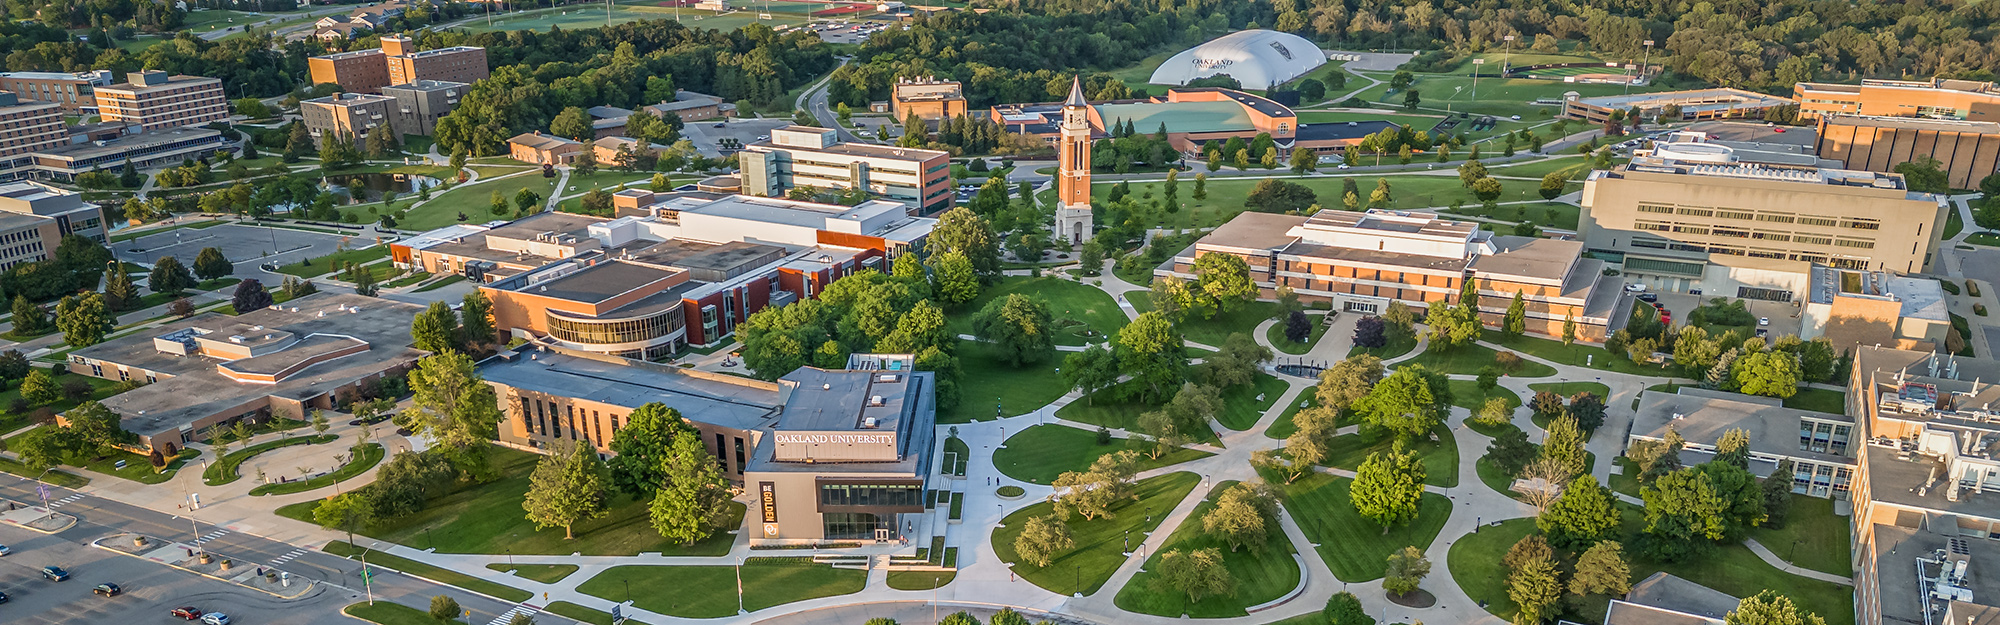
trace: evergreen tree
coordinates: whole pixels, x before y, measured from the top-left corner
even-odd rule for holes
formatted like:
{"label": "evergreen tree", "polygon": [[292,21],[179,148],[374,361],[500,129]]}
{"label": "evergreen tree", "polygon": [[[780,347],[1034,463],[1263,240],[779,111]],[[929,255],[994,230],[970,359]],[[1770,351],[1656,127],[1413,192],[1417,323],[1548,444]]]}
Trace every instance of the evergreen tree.
{"label": "evergreen tree", "polygon": [[205,247],[198,253],[193,266],[194,275],[205,281],[218,279],[230,275],[233,271],[233,265],[217,247]]}
{"label": "evergreen tree", "polygon": [[105,280],[105,297],[107,305],[114,311],[121,311],[135,308],[140,301],[142,296],[137,285],[124,270],[122,265],[117,269],[110,271]]}
{"label": "evergreen tree", "polygon": [[157,293],[164,293],[177,297],[195,285],[195,279],[189,270],[175,256],[166,256],[157,260],[149,276],[148,289]]}
{"label": "evergreen tree", "polygon": [[232,294],[232,306],[238,315],[259,310],[274,305],[274,299],[265,289],[258,279],[246,279],[239,283]]}

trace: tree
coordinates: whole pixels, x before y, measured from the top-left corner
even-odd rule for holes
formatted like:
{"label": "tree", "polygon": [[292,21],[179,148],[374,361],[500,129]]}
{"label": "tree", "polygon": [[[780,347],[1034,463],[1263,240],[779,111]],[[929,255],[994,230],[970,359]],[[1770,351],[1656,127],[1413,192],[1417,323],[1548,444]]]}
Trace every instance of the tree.
{"label": "tree", "polygon": [[17,349],[11,349],[0,353],[0,380],[17,380],[25,378],[31,370],[31,366],[24,354]]}
{"label": "tree", "polygon": [[572,168],[576,174],[588,176],[594,173],[597,169],[599,164],[595,155],[595,149],[587,143],[585,148],[577,152],[571,163]]}
{"label": "tree", "polygon": [[1063,472],[1052,484],[1057,490],[1053,503],[1057,514],[1065,519],[1072,514],[1080,514],[1087,520],[1112,517],[1110,509],[1116,502],[1137,497],[1132,491],[1132,480],[1137,471],[1138,451],[1125,450],[1098,457],[1085,472]]}
{"label": "tree", "polygon": [[1545,175],[1540,184],[1539,193],[1544,199],[1552,201],[1559,197],[1565,192],[1568,179],[1566,174],[1561,171],[1555,171]]}
{"label": "tree", "polygon": [[1792,486],[1795,470],[1791,459],[1780,460],[1772,473],[1760,482],[1766,518],[1762,527],[1781,528],[1786,524],[1792,500]]}
{"label": "tree", "polygon": [[1264,549],[1277,512],[1277,499],[1267,486],[1239,482],[1223,492],[1215,505],[1200,519],[1204,532],[1229,544],[1232,553],[1247,544],[1255,552],[1261,553]]}
{"label": "tree", "polygon": [[1503,317],[1502,332],[1511,337],[1519,337],[1526,333],[1526,314],[1524,297],[1521,291],[1516,291],[1508,308]]}
{"label": "tree", "polygon": [[12,331],[14,335],[19,336],[39,335],[45,333],[48,328],[47,313],[42,307],[31,302],[24,296],[17,295],[12,303]]}
{"label": "tree", "polygon": [[1249,266],[1240,256],[1224,253],[1212,253],[1199,256],[1196,260],[1194,269],[1198,279],[1192,287],[1198,292],[1197,300],[1203,304],[1199,307],[1204,313],[1204,318],[1212,318],[1216,312],[1232,312],[1245,302],[1254,301],[1258,293],[1258,288],[1249,275]]}
{"label": "tree", "polygon": [[1421,103],[1420,91],[1414,89],[1405,92],[1403,104],[1407,109],[1415,109],[1419,107]]}
{"label": "tree", "polygon": [[1398,595],[1407,595],[1418,590],[1421,581],[1430,572],[1431,564],[1415,546],[1408,546],[1389,556],[1382,584],[1385,591]]}
{"label": "tree", "polygon": [[144,185],[144,179],[136,170],[128,155],[121,168],[119,176],[119,182],[120,186],[128,189],[136,189]]}
{"label": "tree", "polygon": [[531,486],[524,497],[523,504],[528,519],[539,529],[561,526],[565,529],[566,539],[574,539],[574,524],[583,520],[602,517],[608,514],[604,469],[594,450],[573,441],[563,441],[540,459],[530,478]]}
{"label": "tree", "polygon": [[1591,544],[1614,536],[1618,528],[1619,516],[1612,504],[1612,496],[1608,489],[1601,487],[1593,476],[1583,474],[1572,479],[1563,489],[1561,496],[1548,506],[1536,519],[1536,524],[1553,544],[1573,548]]}
{"label": "tree", "polygon": [[1491,201],[1497,199],[1503,192],[1502,184],[1498,180],[1489,177],[1479,179],[1473,183],[1472,188],[1475,196],[1482,201]]}
{"label": "tree", "polygon": [[1004,298],[997,298],[989,302],[973,319],[974,334],[984,341],[991,343],[1000,350],[999,359],[1011,366],[1017,367],[1045,361],[1053,355],[1056,347],[1051,333],[1053,320],[1047,302],[1039,298],[1013,293]]}
{"label": "tree", "polygon": [[1387,325],[1381,317],[1368,316],[1357,320],[1353,336],[1353,343],[1358,347],[1366,349],[1376,349],[1386,346],[1388,339],[1386,332]]}
{"label": "tree", "polygon": [[1312,150],[1302,147],[1297,147],[1292,151],[1289,161],[1289,165],[1293,173],[1302,175],[1316,169],[1317,163],[1317,157]]}
{"label": "tree", "polygon": [[1424,435],[1445,420],[1452,397],[1447,376],[1430,372],[1424,365],[1403,365],[1373,386],[1367,395],[1354,402],[1353,407],[1370,424],[1385,428],[1406,439]]}
{"label": "tree", "polygon": [[718,465],[700,441],[699,434],[691,430],[676,432],[662,464],[663,479],[650,508],[651,523],[664,538],[687,546],[708,537],[724,520],[729,508],[730,496]]}
{"label": "tree", "polygon": [[245,313],[263,309],[274,305],[274,299],[264,288],[259,280],[253,278],[240,281],[232,294],[232,307],[239,315]]}
{"label": "tree", "polygon": [[1583,473],[1588,459],[1584,446],[1587,438],[1574,417],[1565,415],[1551,422],[1545,434],[1540,456],[1558,464],[1566,473],[1559,478],[1565,482],[1571,476]]}
{"label": "tree", "polygon": [[1571,594],[1582,596],[1592,595],[1621,596],[1630,591],[1630,569],[1622,554],[1622,545],[1617,541],[1604,540],[1593,545],[1579,556],[1569,586]]}
{"label": "tree", "polygon": [[1938,159],[1930,157],[1921,157],[1917,160],[1900,163],[1894,166],[1893,171],[1904,176],[1907,186],[1912,190],[1928,193],[1945,194],[1950,192],[1949,175],[1942,169],[1942,164]]}
{"label": "tree", "polygon": [[998,238],[988,220],[963,207],[958,207],[940,214],[926,246],[932,258],[954,251],[964,254],[971,262],[974,271],[982,284],[990,284],[1000,277],[1000,251]]}
{"label": "tree", "polygon": [[1327,625],[1373,625],[1376,621],[1367,615],[1366,611],[1357,597],[1349,592],[1341,591],[1331,596],[1321,614],[1326,618]]}
{"label": "tree", "polygon": [[1186,595],[1190,604],[1208,596],[1234,596],[1235,582],[1223,562],[1219,549],[1205,549],[1185,551],[1177,549],[1162,554],[1158,563],[1159,573],[1153,583],[1155,592],[1180,592]]}
{"label": "tree", "polygon": [[1391,526],[1415,520],[1422,495],[1425,470],[1415,452],[1403,450],[1400,444],[1393,451],[1373,453],[1362,463],[1350,488],[1350,496],[1357,512],[1383,528],[1385,535]]}
{"label": "tree", "polygon": [[1716,448],[1712,461],[1736,466],[1747,470],[1749,463],[1749,431],[1739,428],[1731,428],[1723,433],[1716,443]]}
{"label": "tree", "polygon": [[407,421],[413,431],[436,441],[436,448],[460,470],[478,478],[488,473],[485,450],[495,435],[500,416],[494,391],[475,371],[473,361],[461,352],[447,351],[424,357],[407,376],[413,394],[412,409],[404,413],[415,417]]}
{"label": "tree", "polygon": [[608,447],[615,455],[608,462],[612,483],[619,490],[637,498],[649,497],[667,481],[664,465],[675,437],[690,430],[678,411],[658,402],[649,402],[630,412],[625,418],[625,425],[616,430]]}
{"label": "tree", "polygon": [[1561,339],[1566,347],[1572,346],[1577,338],[1577,328],[1572,314],[1566,313],[1564,320]]}
{"label": "tree", "polygon": [[205,247],[198,253],[193,266],[193,273],[202,280],[213,280],[228,276],[233,272],[233,265],[222,253],[217,247]]}
{"label": "tree", "polygon": [[1487,170],[1476,157],[1460,165],[1457,170],[1462,186],[1470,189],[1477,180],[1486,179],[1488,175]]}
{"label": "tree", "polygon": [[381,158],[391,156],[401,150],[393,127],[384,125],[369,131],[363,141],[366,155],[370,158]]}
{"label": "tree", "polygon": [[1053,558],[1073,548],[1075,544],[1066,522],[1056,514],[1031,517],[1025,522],[1021,534],[1017,536],[1013,546],[1021,561],[1039,567],[1048,567]]}
{"label": "tree", "polygon": [[1100,345],[1092,345],[1079,352],[1074,352],[1065,357],[1060,372],[1063,382],[1068,388],[1077,390],[1085,395],[1087,404],[1093,403],[1095,391],[1112,386],[1119,377],[1119,359],[1114,353]]}
{"label": "tree", "polygon": [[[1252,210],[1270,213],[1287,213],[1301,211],[1319,201],[1312,189],[1303,185],[1272,178],[1266,178],[1258,183],[1246,197],[1244,206]],[[1197,192],[1203,191],[1204,178],[1197,176]]]}
{"label": "tree", "polygon": [[581,107],[570,106],[565,108],[551,121],[549,129],[551,134],[577,141],[588,141],[594,137],[594,131],[589,117]]}
{"label": "tree", "polygon": [[1771,590],[1764,590],[1756,595],[1742,599],[1737,608],[1726,615],[1724,620],[1727,625],[1825,625],[1825,619],[1794,604],[1792,600]]}
{"label": "tree", "polygon": [[71,346],[82,347],[101,343],[115,327],[115,317],[109,310],[100,294],[93,292],[86,292],[81,294],[63,297],[57,305],[56,326],[64,333],[64,341]]}
{"label": "tree", "polygon": [[1797,358],[1791,354],[1777,351],[1762,351],[1741,357],[1732,366],[1734,379],[1740,392],[1753,395],[1788,398],[1797,393],[1800,376]]}
{"label": "tree", "polygon": [[1705,475],[1692,468],[1685,468],[1661,476],[1641,490],[1646,522],[1641,539],[1648,553],[1663,561],[1671,562],[1683,560],[1704,550],[1709,543],[1723,538],[1727,529],[1724,515],[1728,504],[1717,492]]}
{"label": "tree", "polygon": [[414,348],[435,353],[457,350],[460,333],[456,315],[445,302],[432,302],[424,312],[418,314],[412,323],[411,332]]}
{"label": "tree", "polygon": [[1480,336],[1483,326],[1478,316],[1478,312],[1469,305],[1452,306],[1447,304],[1442,300],[1432,300],[1424,319],[1429,328],[1428,337],[1431,349],[1441,351],[1449,351],[1463,345],[1471,344]]}
{"label": "tree", "polygon": [[931,264],[936,275],[937,293],[945,303],[953,305],[964,304],[978,297],[980,283],[972,262],[963,252],[952,250],[932,257]]}
{"label": "tree", "polygon": [[1559,577],[1558,566],[1546,545],[1542,544],[1540,536],[1528,535],[1510,549],[1505,562],[1510,570],[1506,582],[1509,598],[1519,606],[1520,612],[1515,623],[1539,623],[1549,616],[1564,592]]}
{"label": "tree", "polygon": [[357,492],[347,492],[324,500],[312,510],[314,522],[328,529],[346,531],[351,542],[354,530],[364,527],[373,521],[373,508],[365,495]]}
{"label": "tree", "polygon": [[1518,476],[1527,465],[1537,457],[1540,449],[1528,440],[1526,433],[1517,428],[1507,428],[1494,438],[1487,448],[1483,459],[1509,476]]}
{"label": "tree", "polygon": [[[1304,312],[1295,310],[1287,315],[1283,332],[1287,341],[1296,344],[1303,344],[1311,337],[1312,324]],[[1379,328],[1379,319],[1377,323]]]}
{"label": "tree", "polygon": [[460,605],[451,597],[444,595],[434,596],[430,605],[429,614],[431,618],[442,623],[451,621],[461,616],[464,611]]}
{"label": "tree", "polygon": [[1132,378],[1135,386],[1142,389],[1142,399],[1160,398],[1169,388],[1177,388],[1186,366],[1186,358],[1180,333],[1171,321],[1158,311],[1150,311],[1140,315],[1119,331],[1117,351],[1121,370]]}
{"label": "tree", "polygon": [[105,297],[107,305],[114,311],[128,310],[135,307],[142,298],[137,285],[122,268],[109,272],[105,279]]}
{"label": "tree", "polygon": [[[1194,184],[1194,188],[1191,197],[1197,200],[1202,200],[1206,199],[1207,195],[1205,187],[1207,179],[1206,173],[1197,173]],[[1216,169],[1211,166],[1211,170]]]}
{"label": "tree", "polygon": [[164,293],[177,297],[195,285],[194,276],[175,256],[166,256],[157,260],[149,276],[148,287],[153,292]]}
{"label": "tree", "polygon": [[1258,344],[1245,333],[1233,333],[1226,339],[1218,352],[1210,357],[1200,366],[1201,372],[1197,377],[1219,390],[1224,390],[1253,383],[1261,366],[1273,357],[1271,350]]}
{"label": "tree", "polygon": [[1604,421],[1606,412],[1603,400],[1593,393],[1585,391],[1578,393],[1570,398],[1568,404],[1564,409],[1563,414],[1575,419],[1577,423],[1577,427],[1585,434],[1585,438],[1596,430]]}
{"label": "tree", "polygon": [[523,212],[527,212],[541,205],[543,199],[541,195],[532,189],[524,188],[515,194],[513,200],[517,211]]}
{"label": "tree", "polygon": [[463,296],[459,314],[460,319],[459,330],[460,336],[459,343],[463,346],[475,346],[495,342],[495,331],[491,301],[479,290],[475,289]]}

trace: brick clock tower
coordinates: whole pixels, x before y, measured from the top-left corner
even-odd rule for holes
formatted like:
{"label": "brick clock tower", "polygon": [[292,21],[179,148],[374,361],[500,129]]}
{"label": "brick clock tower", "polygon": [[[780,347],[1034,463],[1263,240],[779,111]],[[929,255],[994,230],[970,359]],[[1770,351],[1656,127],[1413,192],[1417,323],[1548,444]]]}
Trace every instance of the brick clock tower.
{"label": "brick clock tower", "polygon": [[1073,79],[1072,88],[1063,106],[1058,149],[1058,206],[1055,217],[1055,239],[1060,242],[1080,246],[1093,236],[1093,216],[1090,199],[1091,153],[1091,128],[1088,105],[1083,95],[1079,79]]}

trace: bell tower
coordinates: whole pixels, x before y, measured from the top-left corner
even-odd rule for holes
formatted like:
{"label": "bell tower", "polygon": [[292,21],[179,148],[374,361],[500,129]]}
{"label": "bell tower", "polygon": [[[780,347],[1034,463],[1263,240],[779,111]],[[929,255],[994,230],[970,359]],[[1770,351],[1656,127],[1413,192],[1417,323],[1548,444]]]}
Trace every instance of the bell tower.
{"label": "bell tower", "polygon": [[1056,211],[1054,234],[1058,241],[1080,246],[1093,236],[1093,217],[1090,201],[1091,149],[1091,125],[1089,119],[1089,107],[1083,95],[1079,79],[1073,78],[1073,83],[1068,97],[1063,105],[1058,148],[1058,206]]}

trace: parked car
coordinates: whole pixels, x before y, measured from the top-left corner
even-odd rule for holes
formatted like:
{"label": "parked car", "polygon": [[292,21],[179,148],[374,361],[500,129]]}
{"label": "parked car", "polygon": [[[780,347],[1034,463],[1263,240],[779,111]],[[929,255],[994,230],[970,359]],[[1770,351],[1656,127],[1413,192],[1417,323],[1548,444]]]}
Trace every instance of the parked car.
{"label": "parked car", "polygon": [[230,625],[231,621],[230,617],[223,613],[217,612],[205,613],[201,618],[201,622],[205,625]]}
{"label": "parked car", "polygon": [[4,545],[0,545],[0,557],[3,557],[11,553],[11,549]]}
{"label": "parked car", "polygon": [[1769,317],[1759,317],[1758,322],[1758,326],[1768,326],[1770,322]]}
{"label": "parked car", "polygon": [[0,604],[8,603],[9,598],[4,592],[0,592]]}
{"label": "parked car", "polygon": [[1646,285],[1638,283],[1625,284],[1624,291],[1628,293],[1640,293],[1646,291],[1647,289]]}
{"label": "parked car", "polygon": [[727,125],[724,123],[719,123],[721,122],[713,124],[713,128],[723,128]]}
{"label": "parked car", "polygon": [[172,609],[169,615],[185,620],[192,621],[201,618],[203,612],[197,608],[190,606],[185,606]]}
{"label": "parked car", "polygon": [[1658,298],[1657,294],[1651,293],[1641,293],[1636,297],[1641,301],[1652,303],[1658,303]]}
{"label": "parked car", "polygon": [[42,568],[41,573],[44,578],[57,582],[66,581],[70,576],[69,572],[57,566],[50,565]]}
{"label": "parked car", "polygon": [[100,583],[93,588],[93,593],[107,597],[114,597],[121,594],[122,590],[117,584],[111,583]]}

